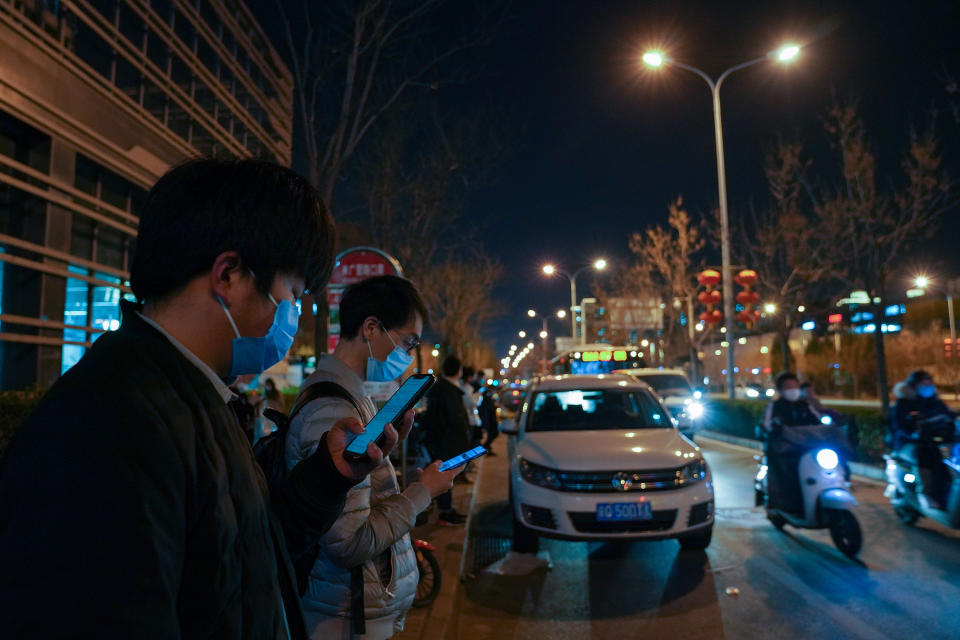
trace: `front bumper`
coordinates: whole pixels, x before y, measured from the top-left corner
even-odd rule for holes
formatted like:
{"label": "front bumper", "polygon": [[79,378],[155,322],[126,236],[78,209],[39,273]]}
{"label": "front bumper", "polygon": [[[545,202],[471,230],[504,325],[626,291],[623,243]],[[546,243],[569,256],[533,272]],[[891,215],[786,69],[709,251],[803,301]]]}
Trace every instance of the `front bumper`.
{"label": "front bumper", "polygon": [[[561,492],[531,484],[516,475],[512,477],[515,518],[540,536],[569,540],[620,540],[643,539],[649,540],[681,537],[712,525],[714,521],[714,491],[711,477],[691,486],[662,491],[593,493]],[[628,503],[642,500],[650,502],[653,515],[653,519],[627,522],[605,522],[596,520],[597,505],[603,503]]]}

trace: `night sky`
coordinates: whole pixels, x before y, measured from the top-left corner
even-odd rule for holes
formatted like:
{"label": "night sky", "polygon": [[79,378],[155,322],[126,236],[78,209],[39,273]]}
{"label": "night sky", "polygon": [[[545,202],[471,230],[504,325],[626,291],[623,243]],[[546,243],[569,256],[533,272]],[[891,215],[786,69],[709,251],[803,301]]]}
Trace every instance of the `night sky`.
{"label": "night sky", "polygon": [[[935,108],[950,172],[960,177],[957,153],[960,129],[948,107],[947,72],[960,77],[960,2],[680,2],[515,0],[497,41],[472,53],[484,72],[460,92],[502,106],[512,119],[513,152],[497,173],[498,181],[473,197],[468,210],[473,220],[482,221],[487,249],[504,263],[506,278],[498,293],[505,312],[488,333],[502,353],[520,328],[533,328],[523,313],[528,306],[551,311],[569,304],[569,283],[563,278],[547,279],[539,274],[539,266],[548,259],[572,270],[602,255],[623,266],[631,260],[627,244],[630,233],[666,220],[666,203],[681,193],[691,214],[704,214],[716,205],[716,171],[710,93],[704,80],[674,67],[652,72],[640,68],[639,53],[652,46],[715,77],[728,67],[764,54],[788,40],[805,45],[800,58],[787,67],[766,63],[734,74],[722,87],[729,209],[768,203],[762,162],[780,134],[808,142],[816,174],[833,170],[821,120],[834,95],[862,97],[862,111],[882,163],[894,168],[907,143],[909,126],[927,124]],[[947,257],[949,240],[960,228],[950,214],[932,254]],[[960,264],[939,256],[937,267],[960,276]],[[588,276],[578,281],[581,297],[590,289]],[[554,321],[556,331],[570,325]]]}

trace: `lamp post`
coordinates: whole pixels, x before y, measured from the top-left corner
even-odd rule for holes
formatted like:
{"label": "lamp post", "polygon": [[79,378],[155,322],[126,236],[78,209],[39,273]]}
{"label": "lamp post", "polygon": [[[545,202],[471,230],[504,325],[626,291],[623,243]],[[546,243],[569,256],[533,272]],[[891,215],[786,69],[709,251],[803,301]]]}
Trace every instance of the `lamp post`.
{"label": "lamp post", "polygon": [[642,59],[646,65],[655,68],[671,65],[696,74],[704,80],[712,92],[718,181],[718,196],[721,215],[721,244],[722,274],[724,305],[724,319],[727,332],[727,340],[732,345],[728,348],[727,385],[729,398],[733,398],[735,381],[733,340],[735,331],[733,280],[731,269],[729,217],[728,213],[720,97],[720,89],[725,79],[734,72],[768,60],[787,62],[795,58],[799,53],[799,45],[786,45],[766,55],[734,66],[724,71],[715,82],[707,73],[697,68],[681,63],[657,51],[649,51],[643,54]]}
{"label": "lamp post", "polygon": [[[606,269],[608,265],[607,259],[602,258],[598,258],[588,265],[583,266],[571,274],[561,269],[550,263],[546,264],[542,267],[542,272],[548,276],[552,276],[558,273],[568,278],[570,283],[571,302],[570,305],[571,329],[571,338],[575,340],[577,333],[576,313],[575,309],[577,305],[576,278],[584,271],[591,268],[597,271],[602,271]],[[586,340],[586,334],[581,329],[581,344],[585,344]]]}
{"label": "lamp post", "polygon": [[[949,281],[943,289],[947,306],[951,349],[955,358],[957,357],[956,349],[957,345],[957,336],[953,300],[957,287],[957,281]],[[925,292],[927,289],[932,287],[932,279],[925,275],[917,275],[913,281],[915,287]],[[958,392],[958,384],[956,378],[954,382],[956,396]]]}
{"label": "lamp post", "polygon": [[[539,314],[535,309],[528,309],[527,316],[532,319],[540,315],[542,328],[538,335],[541,339],[542,359],[542,364],[541,369],[542,373],[549,373],[548,342],[549,333],[548,326],[548,316],[545,314]],[[556,312],[556,317],[560,319],[564,319],[566,315],[566,311],[562,309]]]}

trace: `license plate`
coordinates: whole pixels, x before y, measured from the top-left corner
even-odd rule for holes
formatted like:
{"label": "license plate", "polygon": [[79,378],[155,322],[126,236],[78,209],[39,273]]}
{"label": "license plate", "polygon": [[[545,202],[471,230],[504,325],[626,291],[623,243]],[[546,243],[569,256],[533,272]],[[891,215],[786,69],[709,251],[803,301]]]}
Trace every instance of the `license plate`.
{"label": "license plate", "polygon": [[601,503],[597,505],[596,512],[596,517],[597,521],[625,521],[648,520],[652,519],[652,507],[650,502],[645,502],[619,503]]}

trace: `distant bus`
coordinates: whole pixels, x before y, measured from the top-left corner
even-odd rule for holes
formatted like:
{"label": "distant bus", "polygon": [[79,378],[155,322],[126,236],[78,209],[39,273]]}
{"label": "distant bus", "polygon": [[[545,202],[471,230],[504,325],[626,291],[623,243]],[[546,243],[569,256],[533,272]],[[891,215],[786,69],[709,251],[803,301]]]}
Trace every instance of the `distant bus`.
{"label": "distant bus", "polygon": [[645,366],[643,353],[634,346],[619,346],[599,343],[580,345],[576,348],[558,354],[551,362],[551,372],[556,375],[565,374],[607,374],[620,369],[641,368]]}

